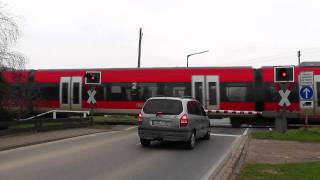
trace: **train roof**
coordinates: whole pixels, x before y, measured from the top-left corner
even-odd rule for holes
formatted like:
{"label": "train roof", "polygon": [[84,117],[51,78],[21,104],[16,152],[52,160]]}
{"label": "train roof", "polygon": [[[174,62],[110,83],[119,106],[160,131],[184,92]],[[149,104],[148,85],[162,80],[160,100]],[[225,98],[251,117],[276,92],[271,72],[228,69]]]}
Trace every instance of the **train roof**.
{"label": "train roof", "polygon": [[86,68],[68,69],[27,69],[30,70],[44,71],[48,71],[52,70],[55,71],[66,70],[70,71],[71,70],[144,70],[157,69],[155,70],[162,69],[166,70],[175,69],[239,69],[239,68],[243,69],[254,68],[251,66],[230,66],[222,67],[224,66],[215,67],[211,67],[205,66],[207,67],[144,67],[138,68],[134,67],[130,68]]}
{"label": "train roof", "polygon": [[320,62],[314,61],[313,62],[311,61],[309,62],[304,62],[300,63],[300,66],[305,67],[320,67]]}

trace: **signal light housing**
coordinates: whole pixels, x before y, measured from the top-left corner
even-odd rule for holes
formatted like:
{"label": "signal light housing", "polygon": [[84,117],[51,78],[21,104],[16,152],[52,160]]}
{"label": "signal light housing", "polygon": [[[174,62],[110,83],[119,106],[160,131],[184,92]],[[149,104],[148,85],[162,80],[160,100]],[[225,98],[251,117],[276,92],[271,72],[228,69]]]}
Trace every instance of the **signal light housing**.
{"label": "signal light housing", "polygon": [[274,67],[274,82],[294,82],[294,66],[281,66],[279,67]]}
{"label": "signal light housing", "polygon": [[101,72],[99,71],[87,71],[84,77],[85,77],[85,84],[95,84],[97,85],[101,84]]}
{"label": "signal light housing", "polygon": [[180,127],[184,127],[188,125],[188,117],[185,113],[180,119]]}
{"label": "signal light housing", "polygon": [[142,125],[143,119],[143,117],[141,113],[139,113],[138,118],[138,124],[139,126]]}

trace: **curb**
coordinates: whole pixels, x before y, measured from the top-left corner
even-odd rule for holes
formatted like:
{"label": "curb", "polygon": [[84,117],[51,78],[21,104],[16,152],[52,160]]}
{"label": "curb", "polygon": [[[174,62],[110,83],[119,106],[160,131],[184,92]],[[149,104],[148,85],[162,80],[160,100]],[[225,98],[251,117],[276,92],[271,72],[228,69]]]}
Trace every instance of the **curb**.
{"label": "curb", "polygon": [[46,143],[51,142],[67,139],[71,139],[72,138],[84,136],[94,134],[98,134],[108,132],[112,132],[110,131],[102,131],[100,132],[90,132],[82,134],[73,135],[62,137],[50,139],[38,141],[36,142],[27,143],[16,145],[6,147],[2,148],[0,148],[0,152],[3,151],[14,149],[22,147],[34,145]]}
{"label": "curb", "polygon": [[216,169],[212,174],[209,179],[220,180],[230,179],[234,179],[235,175],[236,174],[240,172],[240,169],[244,161],[249,138],[248,134],[243,136],[239,137],[238,137],[233,144],[232,147],[227,154],[223,159]]}

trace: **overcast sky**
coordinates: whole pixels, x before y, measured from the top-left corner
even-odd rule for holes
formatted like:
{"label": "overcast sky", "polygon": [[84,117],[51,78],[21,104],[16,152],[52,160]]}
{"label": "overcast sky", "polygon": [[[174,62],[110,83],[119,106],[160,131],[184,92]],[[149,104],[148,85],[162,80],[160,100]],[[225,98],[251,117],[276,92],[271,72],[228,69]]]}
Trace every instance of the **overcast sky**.
{"label": "overcast sky", "polygon": [[20,26],[22,35],[15,48],[25,54],[29,60],[26,68],[103,68],[136,67],[137,63],[138,42],[139,28],[143,28],[141,67],[185,67],[187,54],[209,49],[208,53],[192,56],[189,63],[190,67],[207,66],[255,66],[297,64],[297,50],[302,50],[302,61],[320,61],[320,0],[199,0],[195,1],[183,0],[32,0],[1,0],[5,5],[5,9],[16,16],[16,20]]}

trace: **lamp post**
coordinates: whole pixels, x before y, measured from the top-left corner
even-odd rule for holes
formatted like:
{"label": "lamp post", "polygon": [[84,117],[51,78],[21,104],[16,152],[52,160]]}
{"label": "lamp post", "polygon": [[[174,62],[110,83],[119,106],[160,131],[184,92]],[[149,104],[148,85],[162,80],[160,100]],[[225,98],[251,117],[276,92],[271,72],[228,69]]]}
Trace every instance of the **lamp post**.
{"label": "lamp post", "polygon": [[187,68],[188,66],[188,61],[190,60],[188,60],[190,56],[197,55],[195,54],[200,54],[205,53],[210,51],[208,50],[204,51],[194,53],[187,55]]}

